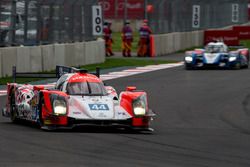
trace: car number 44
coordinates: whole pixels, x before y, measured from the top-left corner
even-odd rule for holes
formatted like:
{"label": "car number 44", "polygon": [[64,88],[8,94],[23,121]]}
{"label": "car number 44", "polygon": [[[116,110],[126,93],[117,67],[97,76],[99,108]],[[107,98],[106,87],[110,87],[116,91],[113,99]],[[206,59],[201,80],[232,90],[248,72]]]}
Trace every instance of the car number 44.
{"label": "car number 44", "polygon": [[109,110],[109,108],[107,104],[89,104],[90,111],[91,110]]}

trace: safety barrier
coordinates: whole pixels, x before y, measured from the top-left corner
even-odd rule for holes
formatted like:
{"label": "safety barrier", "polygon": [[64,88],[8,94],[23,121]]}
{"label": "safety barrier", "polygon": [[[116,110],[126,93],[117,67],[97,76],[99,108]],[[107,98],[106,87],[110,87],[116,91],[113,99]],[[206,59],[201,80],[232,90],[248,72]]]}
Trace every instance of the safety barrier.
{"label": "safety barrier", "polygon": [[159,56],[173,53],[178,51],[187,49],[192,47],[199,46],[203,45],[204,31],[193,31],[191,32],[178,32],[170,33],[166,34],[154,35],[155,45],[156,46],[155,48],[156,56]]}
{"label": "safety barrier", "polygon": [[36,46],[12,47],[0,48],[0,77],[11,76],[12,74],[12,67],[16,66],[18,72],[38,72],[54,70],[56,65],[73,66],[85,65],[90,64],[101,63],[105,61],[105,47],[104,42],[101,38],[96,41],[59,44],[46,45]]}
{"label": "safety barrier", "polygon": [[193,47],[197,46],[201,46],[203,44],[203,40],[204,36],[203,31],[194,31],[190,32],[177,32],[165,34],[154,35],[155,46],[155,50],[156,56],[159,56],[174,53],[178,51],[187,49]]}
{"label": "safety barrier", "polygon": [[[162,34],[154,35],[155,46],[155,50],[156,56],[160,56],[177,52],[178,51],[188,49],[188,48],[202,46],[204,43],[204,30],[199,30],[201,31],[180,32],[177,32],[165,34]],[[228,30],[234,28],[232,27],[237,25],[231,25],[229,26],[220,28],[212,29],[215,30]],[[242,26],[246,26],[250,25],[250,22],[246,23],[240,25]]]}

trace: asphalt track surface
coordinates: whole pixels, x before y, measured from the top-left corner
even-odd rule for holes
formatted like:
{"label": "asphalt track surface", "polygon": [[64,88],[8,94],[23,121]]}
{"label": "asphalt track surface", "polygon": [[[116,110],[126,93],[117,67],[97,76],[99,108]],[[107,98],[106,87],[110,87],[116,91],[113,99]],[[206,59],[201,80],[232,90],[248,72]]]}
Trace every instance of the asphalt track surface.
{"label": "asphalt track surface", "polygon": [[[211,70],[185,71],[182,67],[178,67],[108,81],[106,83],[116,87],[118,91],[122,90],[128,85],[134,85],[141,89],[148,90],[150,107],[158,114],[152,126],[155,130],[152,134],[144,133],[134,133],[127,131],[117,130],[106,128],[91,128],[83,127],[70,131],[48,132],[40,130],[33,126],[12,124],[7,118],[0,117],[0,166],[22,166],[26,167],[33,166],[85,166],[89,167],[104,166],[112,167],[135,166],[192,167],[250,167],[250,69],[234,70]],[[0,97],[0,107],[5,102],[4,97]]]}

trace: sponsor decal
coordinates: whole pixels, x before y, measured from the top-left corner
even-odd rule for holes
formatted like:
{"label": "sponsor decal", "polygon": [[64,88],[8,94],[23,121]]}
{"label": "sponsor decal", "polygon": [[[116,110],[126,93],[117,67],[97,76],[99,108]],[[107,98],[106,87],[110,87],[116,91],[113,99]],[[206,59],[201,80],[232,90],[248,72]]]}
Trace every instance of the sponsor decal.
{"label": "sponsor decal", "polygon": [[250,26],[235,26],[234,25],[233,30],[237,32],[240,40],[245,40],[250,39]]}
{"label": "sponsor decal", "polygon": [[127,0],[127,5],[124,0],[99,0],[99,5],[101,5],[103,10],[104,16],[104,18],[108,18],[112,19],[117,18],[115,19],[120,19],[124,18],[124,15],[126,9],[127,11],[127,15],[128,19],[143,19],[144,17],[144,0]]}
{"label": "sponsor decal", "polygon": [[82,113],[80,112],[73,112],[73,114],[80,115]]}
{"label": "sponsor decal", "polygon": [[96,110],[94,111],[103,110],[109,110],[109,108],[107,104],[89,104],[90,111],[91,110]]}
{"label": "sponsor decal", "polygon": [[85,80],[92,80],[98,82],[99,82],[99,79],[98,78],[94,76],[82,75],[74,75],[76,76],[72,76],[70,79],[70,82],[77,82]]}
{"label": "sponsor decal", "polygon": [[204,32],[204,43],[205,45],[210,42],[221,41],[223,41],[226,45],[233,46],[237,46],[239,45],[239,41],[238,32],[233,30],[209,30]]}
{"label": "sponsor decal", "polygon": [[123,112],[118,112],[118,116],[119,115],[125,116],[126,114]]}

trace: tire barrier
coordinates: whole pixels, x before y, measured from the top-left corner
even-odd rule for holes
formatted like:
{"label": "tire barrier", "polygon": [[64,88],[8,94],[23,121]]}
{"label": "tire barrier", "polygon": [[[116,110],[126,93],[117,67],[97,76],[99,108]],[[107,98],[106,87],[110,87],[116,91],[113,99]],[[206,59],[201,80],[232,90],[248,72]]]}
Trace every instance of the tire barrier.
{"label": "tire barrier", "polygon": [[16,66],[18,71],[23,72],[40,72],[54,70],[56,65],[75,66],[85,65],[90,64],[101,63],[105,61],[105,47],[103,39],[98,39],[97,41],[81,42],[61,44],[57,44],[36,46],[12,47],[0,48],[0,77],[11,76],[12,74],[12,66]]}

